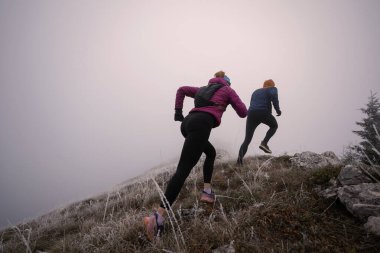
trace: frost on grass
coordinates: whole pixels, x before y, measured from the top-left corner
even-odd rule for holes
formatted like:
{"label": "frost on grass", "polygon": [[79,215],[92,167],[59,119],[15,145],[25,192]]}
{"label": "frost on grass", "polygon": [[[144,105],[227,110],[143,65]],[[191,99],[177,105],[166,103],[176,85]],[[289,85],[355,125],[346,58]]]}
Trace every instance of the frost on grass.
{"label": "frost on grass", "polygon": [[[152,243],[145,238],[142,223],[143,216],[150,215],[161,201],[160,196],[173,172],[172,168],[122,184],[107,193],[82,201],[52,212],[33,221],[0,232],[0,252],[24,252],[40,250],[51,252],[211,252],[233,242],[235,252],[380,252],[380,237],[365,233],[361,222],[353,217],[337,203],[319,198],[312,190],[318,182],[315,173],[301,168],[292,168],[288,155],[278,157],[264,156],[246,158],[244,167],[235,167],[235,161],[227,161],[216,164],[214,171],[213,184],[216,195],[216,203],[212,206],[203,204],[198,201],[203,184],[202,166],[198,165],[193,169],[172,209],[171,215],[173,227],[167,218],[166,232],[157,240]],[[330,175],[331,168],[322,168],[321,175]]]}

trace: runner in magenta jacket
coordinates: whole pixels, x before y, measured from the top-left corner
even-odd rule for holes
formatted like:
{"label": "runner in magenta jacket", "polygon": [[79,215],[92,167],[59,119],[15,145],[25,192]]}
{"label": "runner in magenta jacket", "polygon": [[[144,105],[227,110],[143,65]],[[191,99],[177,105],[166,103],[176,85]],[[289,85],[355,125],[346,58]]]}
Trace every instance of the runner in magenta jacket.
{"label": "runner in magenta jacket", "polygon": [[247,108],[236,93],[230,86],[230,81],[223,71],[220,71],[215,74],[215,78],[210,79],[208,85],[215,85],[220,84],[222,85],[213,95],[209,100],[215,105],[193,108],[184,119],[182,113],[183,103],[186,96],[194,98],[200,88],[189,86],[182,86],[177,91],[175,103],[175,121],[182,121],[181,127],[181,131],[185,139],[179,162],[178,161],[177,170],[168,183],[165,193],[165,200],[161,204],[157,211],[154,211],[153,215],[144,218],[144,226],[149,240],[153,240],[154,236],[162,232],[164,220],[165,209],[170,207],[177,197],[183,185],[191,170],[196,165],[203,152],[206,156],[203,168],[204,182],[204,188],[201,194],[200,202],[214,203],[215,199],[215,195],[211,187],[211,181],[216,153],[215,148],[208,140],[212,129],[220,125],[222,116],[228,105],[231,104],[238,115],[242,118],[247,117]]}
{"label": "runner in magenta jacket", "polygon": [[[224,87],[220,88],[210,100],[219,106],[210,106],[198,108],[193,108],[189,113],[196,112],[206,112],[212,115],[215,119],[217,123],[215,127],[220,126],[222,116],[226,108],[229,104],[233,107],[237,114],[242,118],[247,117],[247,109],[245,105],[241,100],[237,94],[230,86],[227,81],[222,78],[213,78],[209,80],[209,85],[220,84],[224,85]],[[177,91],[175,103],[175,108],[178,112],[178,109],[182,110],[184,100],[185,96],[194,98],[195,95],[200,88],[199,87],[185,86],[181,86]]]}

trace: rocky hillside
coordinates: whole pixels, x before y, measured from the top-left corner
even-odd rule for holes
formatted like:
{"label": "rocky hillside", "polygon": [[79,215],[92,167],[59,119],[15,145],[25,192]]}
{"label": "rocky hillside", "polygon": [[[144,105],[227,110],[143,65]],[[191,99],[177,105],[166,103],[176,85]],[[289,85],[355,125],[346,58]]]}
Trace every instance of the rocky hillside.
{"label": "rocky hillside", "polygon": [[319,154],[306,152],[292,156],[261,156],[246,158],[244,166],[236,166],[234,161],[220,162],[215,166],[213,183],[217,196],[216,204],[209,206],[198,202],[203,179],[200,165],[194,168],[174,206],[173,227],[167,222],[164,235],[152,243],[147,241],[143,232],[142,220],[159,202],[158,188],[165,189],[165,185],[173,171],[173,167],[130,182],[109,193],[73,204],[63,209],[52,212],[35,220],[0,232],[0,252],[193,252],[321,252],[380,252],[380,237],[376,225],[378,221],[380,201],[380,190],[376,170],[361,165],[347,166],[343,164],[330,152]]}

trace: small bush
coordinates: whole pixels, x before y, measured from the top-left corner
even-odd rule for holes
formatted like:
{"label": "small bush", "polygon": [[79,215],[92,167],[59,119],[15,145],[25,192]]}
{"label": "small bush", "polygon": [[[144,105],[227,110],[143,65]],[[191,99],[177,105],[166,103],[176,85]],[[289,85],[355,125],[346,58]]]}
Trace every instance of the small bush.
{"label": "small bush", "polygon": [[339,174],[341,170],[341,167],[333,167],[329,166],[324,168],[323,168],[313,171],[311,175],[309,183],[310,182],[313,186],[313,184],[322,185],[327,185],[329,181],[333,178],[336,178]]}

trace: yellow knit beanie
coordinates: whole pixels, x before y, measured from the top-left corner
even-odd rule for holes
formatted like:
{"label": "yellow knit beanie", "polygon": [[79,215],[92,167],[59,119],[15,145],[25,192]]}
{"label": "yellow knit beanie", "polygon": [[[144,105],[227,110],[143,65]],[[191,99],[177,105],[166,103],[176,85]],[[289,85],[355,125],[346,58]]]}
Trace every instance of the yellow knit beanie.
{"label": "yellow knit beanie", "polygon": [[213,75],[217,78],[224,78],[225,76],[225,72],[223,71],[219,71]]}

